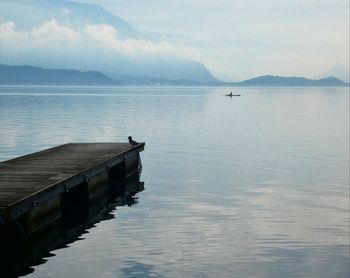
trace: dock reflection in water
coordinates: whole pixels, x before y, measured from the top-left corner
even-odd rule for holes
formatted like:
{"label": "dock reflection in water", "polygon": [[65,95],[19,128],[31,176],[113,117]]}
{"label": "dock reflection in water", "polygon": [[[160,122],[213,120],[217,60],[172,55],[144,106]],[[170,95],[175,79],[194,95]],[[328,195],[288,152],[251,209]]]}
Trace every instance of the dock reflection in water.
{"label": "dock reflection in water", "polygon": [[102,192],[94,200],[89,202],[88,216],[82,221],[61,221],[48,227],[43,231],[39,231],[28,236],[17,226],[12,226],[0,231],[1,235],[0,243],[1,249],[0,272],[2,277],[16,277],[26,275],[34,271],[34,266],[42,264],[46,262],[45,258],[55,256],[50,252],[56,249],[65,248],[71,243],[77,240],[81,240],[80,236],[85,233],[91,228],[95,226],[98,222],[114,218],[113,212],[117,206],[131,206],[138,203],[138,198],[136,194],[144,190],[144,182],[139,182],[139,175],[135,175],[134,177],[117,186],[112,186],[107,190]]}

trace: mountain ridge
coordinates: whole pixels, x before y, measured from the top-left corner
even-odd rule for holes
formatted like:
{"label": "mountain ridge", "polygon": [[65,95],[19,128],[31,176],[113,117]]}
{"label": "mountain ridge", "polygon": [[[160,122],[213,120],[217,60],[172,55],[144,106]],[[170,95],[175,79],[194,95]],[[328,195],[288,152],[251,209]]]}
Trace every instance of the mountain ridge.
{"label": "mountain ridge", "polygon": [[245,86],[252,86],[250,87],[259,86],[286,86],[290,87],[297,86],[311,86],[315,87],[320,86],[325,86],[329,87],[334,86],[340,86],[345,87],[350,85],[348,84],[338,78],[332,76],[318,79],[310,79],[303,77],[290,76],[288,77],[284,76],[272,75],[264,75],[242,81],[241,82],[231,83],[232,85]]}
{"label": "mountain ridge", "polygon": [[304,77],[290,77],[267,75],[245,80],[240,82],[230,83],[217,80],[216,82],[200,82],[188,79],[183,79],[171,80],[163,78],[152,78],[144,76],[121,76],[112,78],[98,71],[88,70],[90,71],[81,71],[69,69],[57,69],[37,67],[28,65],[8,65],[0,64],[0,84],[5,85],[176,85],[201,86],[205,85],[212,86],[227,86],[250,87],[258,86],[260,87],[269,86],[267,87],[279,86],[294,87],[298,86],[313,87],[349,87],[349,84],[335,77],[329,77],[318,79],[308,79]]}
{"label": "mountain ridge", "polygon": [[17,84],[24,85],[77,85],[81,84],[90,85],[106,85],[113,84],[116,82],[107,76],[97,71],[81,71],[62,69],[48,69],[44,68],[25,65],[21,66],[5,65],[0,64],[0,84],[9,84],[13,85]]}

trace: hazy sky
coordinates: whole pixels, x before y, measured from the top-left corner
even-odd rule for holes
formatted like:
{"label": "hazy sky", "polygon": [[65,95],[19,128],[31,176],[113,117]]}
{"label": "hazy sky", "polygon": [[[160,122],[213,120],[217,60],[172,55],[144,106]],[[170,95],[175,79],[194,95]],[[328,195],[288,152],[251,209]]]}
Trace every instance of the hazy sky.
{"label": "hazy sky", "polygon": [[79,0],[79,2],[94,3],[99,5],[125,20],[140,31],[160,34],[163,40],[179,47],[189,47],[194,59],[203,62],[206,66],[216,77],[229,81],[235,81],[266,74],[303,76],[315,78],[333,75],[349,82],[349,0],[343,0],[196,0]]}

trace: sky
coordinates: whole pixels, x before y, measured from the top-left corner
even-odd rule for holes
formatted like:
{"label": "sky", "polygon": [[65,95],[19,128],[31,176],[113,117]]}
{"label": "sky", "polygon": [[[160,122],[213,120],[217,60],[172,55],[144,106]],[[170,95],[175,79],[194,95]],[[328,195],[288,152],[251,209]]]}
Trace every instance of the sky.
{"label": "sky", "polygon": [[310,78],[319,78],[327,76],[335,76],[349,82],[349,0],[343,0],[195,0],[79,0],[79,2],[97,4],[125,20],[137,29],[145,33],[158,36],[161,40],[181,49],[187,49],[192,59],[202,62],[217,78],[227,81],[238,81],[256,76],[268,74],[290,76],[304,76]]}

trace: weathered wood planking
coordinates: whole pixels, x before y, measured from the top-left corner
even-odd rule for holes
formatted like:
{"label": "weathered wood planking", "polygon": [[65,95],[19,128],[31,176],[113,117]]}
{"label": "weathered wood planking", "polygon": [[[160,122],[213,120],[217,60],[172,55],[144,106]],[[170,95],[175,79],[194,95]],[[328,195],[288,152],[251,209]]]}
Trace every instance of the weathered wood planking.
{"label": "weathered wood planking", "polygon": [[15,218],[36,206],[73,187],[82,182],[86,181],[101,172],[105,171],[119,163],[127,161],[129,157],[135,157],[144,147],[144,143],[133,146],[128,143],[71,143],[59,146],[31,154],[6,161],[0,163],[0,223]]}

